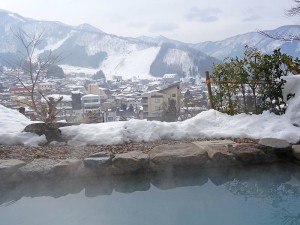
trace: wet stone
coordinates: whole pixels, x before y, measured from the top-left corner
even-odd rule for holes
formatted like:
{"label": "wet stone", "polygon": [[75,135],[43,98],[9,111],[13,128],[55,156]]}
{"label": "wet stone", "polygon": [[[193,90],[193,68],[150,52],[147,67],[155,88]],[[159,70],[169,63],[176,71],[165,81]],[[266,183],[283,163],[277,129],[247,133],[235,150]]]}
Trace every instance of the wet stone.
{"label": "wet stone", "polygon": [[26,164],[25,162],[17,159],[12,159],[8,160],[0,160],[0,177],[5,177],[11,175],[17,171],[18,169]]}
{"label": "wet stone", "polygon": [[55,175],[54,170],[55,165],[59,162],[58,160],[46,159],[35,159],[35,160],[20,168],[17,172],[18,175],[24,177],[29,178],[33,178],[42,177],[40,178],[52,177]]}
{"label": "wet stone", "polygon": [[265,153],[270,154],[275,154],[279,156],[287,156],[291,155],[292,151],[292,149],[291,144],[286,141],[281,139],[271,138],[263,138],[262,140],[261,138],[258,144],[258,148],[262,149]]}
{"label": "wet stone", "polygon": [[157,170],[172,169],[175,167],[182,167],[205,166],[209,160],[208,155],[205,149],[199,147],[192,143],[180,143],[182,144],[170,145],[161,145],[154,148],[149,152],[150,164],[150,169],[155,171]]}
{"label": "wet stone", "polygon": [[114,171],[115,174],[132,173],[137,172],[147,171],[149,166],[149,155],[144,153],[140,151],[132,151],[126,153],[116,154],[112,161],[112,164]]}
{"label": "wet stone", "polygon": [[114,156],[112,153],[108,152],[99,152],[94,154],[93,154],[86,158],[85,158],[83,162],[85,167],[92,169],[103,169],[109,165],[109,163],[110,165]]}

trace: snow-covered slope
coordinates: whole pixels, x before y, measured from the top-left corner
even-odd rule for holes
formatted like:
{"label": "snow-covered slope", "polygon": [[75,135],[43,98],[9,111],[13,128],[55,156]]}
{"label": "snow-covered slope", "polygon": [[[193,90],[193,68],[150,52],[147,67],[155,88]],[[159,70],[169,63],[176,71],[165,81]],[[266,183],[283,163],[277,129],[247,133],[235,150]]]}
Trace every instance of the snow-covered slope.
{"label": "snow-covered slope", "polygon": [[[228,38],[224,40],[213,42],[205,42],[193,45],[191,46],[209,55],[213,56],[222,60],[226,57],[231,57],[240,56],[243,54],[245,45],[247,45],[251,47],[255,47],[259,49],[263,52],[268,53],[272,52],[274,49],[281,48],[283,52],[287,53],[293,56],[298,57],[300,52],[300,41],[286,42],[272,39],[260,34],[257,32],[252,32]],[[270,34],[277,35],[300,35],[300,25],[286,25],[288,26],[283,26],[273,30],[264,31]]]}
{"label": "snow-covered slope", "polygon": [[160,47],[152,47],[143,49],[120,54],[110,54],[102,63],[100,68],[105,72],[103,73],[110,75],[110,76],[115,75],[122,74],[123,78],[131,78],[135,76],[139,78],[148,78],[152,76],[150,73],[150,68],[151,64],[154,60],[159,51]]}

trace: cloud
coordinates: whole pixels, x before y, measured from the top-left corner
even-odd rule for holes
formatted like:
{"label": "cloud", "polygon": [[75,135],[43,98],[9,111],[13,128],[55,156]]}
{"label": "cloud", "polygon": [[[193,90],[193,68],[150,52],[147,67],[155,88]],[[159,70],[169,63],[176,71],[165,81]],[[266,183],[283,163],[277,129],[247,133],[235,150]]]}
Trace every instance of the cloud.
{"label": "cloud", "polygon": [[166,32],[173,31],[179,28],[179,25],[174,23],[155,23],[151,25],[149,29],[150,32]]}
{"label": "cloud", "polygon": [[194,6],[194,7],[191,8],[185,16],[186,19],[190,21],[194,21],[207,23],[216,21],[219,19],[218,15],[222,14],[222,10],[221,10],[217,8],[212,8],[200,9]]}
{"label": "cloud", "polygon": [[262,10],[266,9],[265,8],[264,6],[256,5],[258,6],[254,6],[250,8],[250,7],[244,9],[244,15],[247,17],[243,18],[243,21],[248,22],[249,22],[261,19]]}
{"label": "cloud", "polygon": [[254,20],[259,20],[261,17],[258,15],[252,14],[254,15],[251,15],[243,19],[243,21],[247,22],[256,21]]}
{"label": "cloud", "polygon": [[146,26],[148,24],[141,22],[130,22],[126,25],[129,27],[134,28],[142,28]]}

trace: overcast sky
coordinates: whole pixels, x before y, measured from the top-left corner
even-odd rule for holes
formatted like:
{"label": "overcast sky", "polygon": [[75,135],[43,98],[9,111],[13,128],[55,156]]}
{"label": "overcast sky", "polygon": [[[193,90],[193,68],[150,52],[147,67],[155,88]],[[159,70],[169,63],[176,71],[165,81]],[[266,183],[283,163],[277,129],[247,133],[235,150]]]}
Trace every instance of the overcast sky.
{"label": "overcast sky", "polygon": [[293,5],[293,0],[215,0],[211,1],[205,0],[48,0],[0,0],[0,8],[8,10],[19,14],[25,17],[36,19],[60,21],[70,25],[78,25],[84,23],[88,23],[99,28],[105,32],[122,36],[136,37],[141,35],[154,36],[163,35],[170,38],[186,42],[195,43],[210,40],[215,41],[239,34],[258,30],[259,29],[271,29],[288,24],[297,24],[299,21],[296,17],[292,18],[285,16],[285,10],[289,8]]}

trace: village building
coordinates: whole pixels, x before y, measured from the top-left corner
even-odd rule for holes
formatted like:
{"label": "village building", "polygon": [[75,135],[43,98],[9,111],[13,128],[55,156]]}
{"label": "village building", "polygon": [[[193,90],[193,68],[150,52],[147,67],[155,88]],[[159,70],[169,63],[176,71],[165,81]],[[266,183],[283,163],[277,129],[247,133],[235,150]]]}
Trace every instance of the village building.
{"label": "village building", "polygon": [[141,102],[143,109],[143,117],[144,119],[153,120],[160,120],[162,116],[163,111],[166,110],[169,106],[171,100],[174,100],[175,102],[176,111],[179,112],[180,110],[180,83],[174,83],[166,88],[158,91],[153,91],[146,93],[142,95],[142,102]]}

